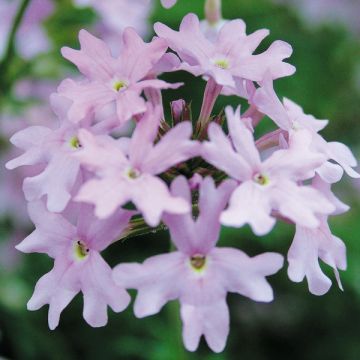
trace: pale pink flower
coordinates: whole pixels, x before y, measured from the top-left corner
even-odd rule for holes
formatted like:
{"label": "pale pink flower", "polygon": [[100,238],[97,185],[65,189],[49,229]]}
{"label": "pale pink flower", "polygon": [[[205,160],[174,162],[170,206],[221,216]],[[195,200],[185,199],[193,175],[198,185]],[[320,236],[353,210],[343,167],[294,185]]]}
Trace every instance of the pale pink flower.
{"label": "pale pink flower", "polygon": [[143,215],[147,223],[151,226],[155,226],[159,224],[161,216],[164,211],[172,213],[184,213],[190,210],[189,204],[181,198],[172,196],[165,182],[157,176],[175,165],[199,154],[199,143],[190,140],[192,133],[192,126],[190,122],[183,122],[168,132],[158,143],[154,144],[158,131],[161,109],[149,110],[138,123],[131,139],[123,146],[125,139],[115,140],[110,137],[96,137],[81,129],[79,137],[82,147],[77,156],[83,165],[96,173],[97,177],[85,183],[76,197],[77,201],[89,202],[96,205],[96,215],[100,218],[104,218],[110,215],[119,207],[131,201]]}
{"label": "pale pink flower", "polygon": [[[43,164],[39,164],[35,166],[30,166],[20,167],[12,171],[8,171],[4,170],[0,171],[0,216],[4,215],[11,216],[16,223],[16,228],[28,226],[28,219],[26,207],[22,190],[22,185],[24,178],[34,176],[43,170]],[[0,138],[4,138],[6,142],[17,132],[24,129],[30,125],[45,126],[50,127],[54,125],[49,119],[53,120],[53,114],[49,106],[45,105],[33,105],[23,111],[20,115],[7,112],[6,109],[0,116]],[[12,159],[18,156],[18,150],[12,145],[0,152],[0,168],[5,170],[5,164]]]}
{"label": "pale pink flower", "polygon": [[59,87],[59,93],[72,101],[68,116],[71,121],[78,122],[94,111],[101,108],[110,103],[116,103],[116,112],[120,125],[129,120],[135,115],[146,112],[146,104],[140,93],[145,89],[149,88],[164,89],[178,87],[182,84],[170,84],[158,79],[146,79],[153,68],[166,52],[167,45],[165,40],[156,38],[149,44],[145,43],[132,28],[127,28],[123,33],[124,48],[118,58],[113,58],[108,47],[102,40],[93,36],[85,30],[80,30],[79,37],[82,50],[75,50],[66,47],[62,49],[63,56],[75,64],[87,80],[82,82],[76,82],[70,79],[64,80]]}
{"label": "pale pink flower", "polygon": [[[19,131],[10,138],[10,141],[17,147],[25,151],[23,154],[6,163],[6,167],[11,170],[21,166],[41,166],[43,167],[37,175],[25,178],[23,185],[25,196],[28,201],[33,201],[38,200],[44,196],[47,196],[47,206],[49,211],[60,212],[64,210],[70,200],[76,184],[80,176],[80,164],[78,160],[71,155],[78,150],[80,145],[77,135],[80,128],[80,124],[76,124],[66,120],[66,118],[62,118],[61,125],[55,129],[44,126],[31,126]],[[65,116],[65,114],[61,114],[64,110],[59,102],[59,97],[55,96],[52,98],[54,110],[59,113],[60,117]],[[85,124],[81,124],[83,126],[90,127]]]}
{"label": "pale pink flower", "polygon": [[115,312],[123,311],[129,303],[130,298],[124,288],[117,286],[112,279],[110,267],[99,254],[112,243],[117,240],[127,225],[133,213],[128,211],[119,210],[106,220],[98,220],[93,214],[91,207],[83,206],[79,208],[77,224],[73,225],[62,215],[48,212],[42,201],[30,203],[28,208],[30,216],[36,227],[35,231],[17,245],[17,249],[26,253],[45,253],[54,259],[54,268],[37,282],[34,293],[28,303],[28,310],[36,310],[49,303],[49,312],[48,319],[50,329],[55,329],[59,323],[60,315],[63,310],[80,291],[83,293],[84,301],[83,317],[91,326],[96,327],[104,326],[107,322],[107,308],[108,304]]}
{"label": "pale pink flower", "polygon": [[188,14],[182,21],[179,31],[175,31],[161,23],[156,23],[154,27],[158,36],[167,40],[170,48],[177,52],[182,61],[181,69],[189,72],[196,76],[202,75],[208,77],[213,78],[218,85],[229,87],[234,90],[239,87],[243,87],[242,80],[262,81],[266,73],[270,73],[273,79],[293,74],[296,70],[293,66],[282,61],[291,55],[292,49],[290,45],[282,41],[275,41],[266,52],[256,55],[252,54],[270,31],[263,29],[250,35],[246,35],[244,22],[239,19],[228,22],[222,27],[215,42],[206,39],[201,30],[199,21],[196,15]]}
{"label": "pale pink flower", "polygon": [[320,192],[309,186],[303,186],[298,183],[311,178],[315,175],[315,171],[325,160],[323,156],[312,152],[308,149],[311,139],[307,132],[298,132],[289,136],[289,148],[278,150],[265,160],[261,160],[259,152],[256,147],[252,133],[240,117],[240,108],[234,113],[231,107],[227,107],[226,110],[229,132],[231,140],[226,136],[220,126],[214,123],[210,124],[208,133],[210,141],[203,143],[202,156],[210,163],[225,172],[233,178],[239,181],[239,185],[230,198],[229,206],[222,214],[220,219],[223,225],[240,227],[248,223],[257,235],[263,235],[269,232],[277,221],[272,215],[272,211],[276,211],[298,224],[306,227],[315,228],[319,225],[318,214],[329,214],[334,210],[333,206]]}
{"label": "pale pink flower", "polygon": [[357,166],[357,161],[349,148],[341,142],[327,142],[318,132],[325,128],[328,122],[327,120],[318,120],[311,115],[304,114],[302,108],[285,97],[282,104],[274,91],[272,81],[267,78],[262,87],[257,90],[252,100],[259,110],[270,117],[281,129],[291,132],[298,130],[305,129],[310,133],[312,138],[311,145],[311,149],[315,152],[323,154],[327,160],[333,160],[324,162],[321,167],[317,168],[317,172],[326,182],[333,183],[339,181],[342,177],[344,170],[350,176],[354,178],[359,178],[360,174],[352,168]]}
{"label": "pale pink flower", "polygon": [[[32,0],[24,15],[24,18],[19,28],[16,38],[16,50],[21,56],[27,59],[31,58],[42,52],[48,51],[50,47],[50,43],[45,31],[41,26],[41,22],[51,15],[54,9],[53,1],[49,0]],[[0,58],[3,55],[11,27],[16,12],[21,3],[19,0],[13,1],[0,1]]]}
{"label": "pale pink flower", "polygon": [[[288,260],[289,264],[288,273],[290,279],[295,282],[301,282],[306,276],[308,283],[310,292],[315,295],[323,295],[330,289],[332,282],[322,271],[318,259],[320,259],[325,263],[333,268],[338,285],[342,290],[342,286],[338,270],[346,270],[347,265],[346,256],[346,247],[342,240],[332,234],[328,224],[328,216],[321,216],[319,228],[311,229],[300,226],[296,226],[296,233],[292,244],[288,253]],[[319,178],[314,179],[314,187],[325,194],[328,198],[336,207],[336,214],[343,213],[350,208],[338,200],[331,191],[330,186]]]}
{"label": "pale pink flower", "polygon": [[[275,253],[265,253],[251,258],[241,251],[233,248],[217,248],[216,245],[220,231],[219,217],[235,185],[231,180],[224,181],[217,189],[212,178],[205,178],[200,187],[199,209],[201,213],[195,221],[191,214],[181,215],[166,214],[163,219],[169,228],[172,239],[178,250],[174,252],[151,257],[142,264],[133,263],[117,265],[113,272],[113,278],[121,287],[138,289],[138,293],[134,306],[134,311],[137,318],[157,314],[168,301],[179,299],[181,306],[181,316],[183,324],[183,338],[185,346],[189,351],[196,351],[200,338],[203,334],[209,346],[214,352],[220,352],[224,349],[229,331],[229,313],[226,298],[228,292],[237,293],[257,301],[268,302],[273,301],[273,292],[265,277],[276,273],[283,266],[283,257]],[[185,177],[178,177],[172,184],[172,193],[176,196],[181,196],[191,203],[191,193]]]}

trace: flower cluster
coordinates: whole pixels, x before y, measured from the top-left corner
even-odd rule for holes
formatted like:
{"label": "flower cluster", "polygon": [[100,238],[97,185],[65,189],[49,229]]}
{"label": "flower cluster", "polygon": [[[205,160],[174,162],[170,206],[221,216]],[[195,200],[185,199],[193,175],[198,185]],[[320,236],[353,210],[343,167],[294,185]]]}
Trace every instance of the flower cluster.
{"label": "flower cluster", "polygon": [[[58,325],[61,312],[80,291],[84,296],[83,318],[93,327],[107,324],[107,305],[117,313],[125,309],[131,301],[126,289],[138,290],[133,310],[138,318],[158,313],[168,301],[179,299],[185,348],[195,351],[203,334],[211,350],[219,352],[224,349],[229,331],[229,313],[226,298],[228,292],[237,293],[256,301],[269,302],[273,300],[273,291],[266,278],[283,268],[283,255],[265,252],[252,258],[237,248],[217,247],[221,225],[239,228],[248,224],[257,236],[268,234],[279,220],[295,225],[296,233],[287,256],[289,278],[296,283],[307,279],[311,294],[322,295],[329,290],[332,281],[320,270],[319,259],[333,268],[337,282],[341,286],[338,270],[346,269],[346,251],[344,243],[330,232],[328,218],[349,209],[331,192],[331,186],[342,178],[344,172],[355,178],[360,176],[353,168],[358,164],[345,144],[326,141],[319,133],[328,123],[305,113],[289,99],[280,100],[273,88],[273,80],[294,74],[296,68],[285,61],[292,53],[291,45],[277,40],[264,52],[255,51],[269,32],[263,29],[248,35],[244,21],[238,19],[223,23],[216,36],[206,36],[197,15],[187,14],[176,32],[160,22],[155,25],[156,37],[146,44],[132,28],[126,28],[122,35],[122,48],[119,57],[113,57],[106,43],[84,30],[79,31],[80,51],[64,47],[61,54],[76,66],[84,78],[65,79],[51,98],[52,107],[59,120],[56,127],[32,126],[16,133],[10,141],[24,152],[6,164],[9,170],[22,166],[36,167],[36,173],[24,180],[23,187],[30,217],[37,228],[16,247],[19,251],[45,253],[54,259],[54,268],[39,280],[27,308],[33,311],[49,303],[49,325],[52,330]],[[149,258],[143,263],[121,263],[112,270],[100,254],[114,242],[129,235],[144,223],[151,229],[166,225],[177,250]],[[206,83],[202,107],[197,123],[192,123],[187,104],[182,100],[172,102],[172,119],[166,119],[161,93],[165,89],[175,89],[183,85],[158,79],[161,74],[181,70],[202,77]],[[226,107],[225,113],[214,117],[213,108],[218,96],[234,95],[247,101],[249,109]],[[258,138],[255,129],[261,121],[273,121],[278,128]],[[135,127],[130,136],[124,135],[124,130],[131,123]],[[164,5],[172,6],[176,1],[163,1]],[[226,118],[226,132],[222,126]]]}

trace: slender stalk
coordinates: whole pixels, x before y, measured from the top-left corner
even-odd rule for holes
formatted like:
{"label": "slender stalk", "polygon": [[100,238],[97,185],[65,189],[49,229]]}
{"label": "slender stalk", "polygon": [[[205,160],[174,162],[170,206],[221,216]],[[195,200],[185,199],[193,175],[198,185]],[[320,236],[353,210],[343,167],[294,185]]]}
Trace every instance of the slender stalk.
{"label": "slender stalk", "polygon": [[279,138],[282,133],[285,137],[287,132],[281,129],[278,129],[263,136],[256,141],[256,146],[259,151],[264,151],[268,149],[279,145]]}
{"label": "slender stalk", "polygon": [[[161,90],[152,88],[146,88],[144,91],[145,96],[150,103],[155,107],[159,106],[162,110],[163,108],[163,103]],[[163,119],[164,118],[164,114],[162,113],[161,115]]]}
{"label": "slender stalk", "polygon": [[0,93],[5,91],[9,86],[9,84],[6,78],[7,71],[9,66],[10,65],[15,53],[15,46],[16,36],[25,14],[26,10],[29,5],[31,0],[22,0],[22,1],[18,9],[16,14],[11,28],[9,34],[5,51],[3,59],[0,63],[0,74],[3,74],[6,80],[0,83]]}
{"label": "slender stalk", "polygon": [[257,107],[255,105],[251,105],[247,111],[242,115],[242,118],[251,118],[253,127],[255,128],[264,117],[264,114],[258,111]]}
{"label": "slender stalk", "polygon": [[222,13],[221,9],[222,5],[221,4],[221,0],[207,0],[205,3],[205,17],[209,24],[215,24],[222,19]]}
{"label": "slender stalk", "polygon": [[213,108],[217,99],[220,94],[223,87],[217,84],[213,78],[210,78],[207,83],[204,94],[202,106],[201,110],[197,124],[197,134],[201,134],[206,128],[210,119]]}

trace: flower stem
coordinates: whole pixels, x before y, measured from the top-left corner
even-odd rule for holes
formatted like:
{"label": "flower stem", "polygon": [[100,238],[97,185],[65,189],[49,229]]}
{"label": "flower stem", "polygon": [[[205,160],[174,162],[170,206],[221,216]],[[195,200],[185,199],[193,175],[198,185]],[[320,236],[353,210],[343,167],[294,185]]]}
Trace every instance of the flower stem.
{"label": "flower stem", "polygon": [[215,24],[222,19],[221,2],[221,0],[206,0],[205,5],[205,17],[209,24]]}
{"label": "flower stem", "polygon": [[207,83],[204,94],[202,106],[201,110],[197,124],[197,134],[201,135],[202,133],[207,127],[213,108],[218,97],[223,87],[217,84],[213,78],[210,78]]}
{"label": "flower stem", "polygon": [[5,81],[3,80],[0,84],[0,94],[6,90],[10,85],[6,79],[6,75],[9,65],[10,65],[15,53],[15,47],[16,35],[24,17],[26,10],[30,3],[30,0],[22,0],[22,1],[18,9],[16,14],[11,28],[9,34],[6,47],[2,61],[0,63],[0,74],[4,74]]}
{"label": "flower stem", "polygon": [[286,132],[282,129],[278,129],[278,130],[273,131],[263,136],[256,141],[256,146],[259,151],[264,151],[271,148],[279,145],[279,139],[281,135],[282,135],[286,136]]}
{"label": "flower stem", "polygon": [[264,117],[265,115],[258,111],[257,107],[255,105],[251,105],[247,111],[242,115],[242,118],[251,118],[253,127],[255,128]]}
{"label": "flower stem", "polygon": [[[163,102],[162,97],[161,90],[152,88],[146,88],[144,91],[145,96],[150,103],[155,107],[159,106],[162,110],[163,108]],[[162,119],[164,119],[164,113],[161,114]]]}

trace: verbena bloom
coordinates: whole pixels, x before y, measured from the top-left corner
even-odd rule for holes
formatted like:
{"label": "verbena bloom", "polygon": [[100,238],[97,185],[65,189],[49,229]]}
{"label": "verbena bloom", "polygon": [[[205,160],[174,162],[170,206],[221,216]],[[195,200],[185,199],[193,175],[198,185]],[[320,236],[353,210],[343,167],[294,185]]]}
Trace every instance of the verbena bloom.
{"label": "verbena bloom", "polygon": [[199,20],[195,14],[188,14],[182,21],[179,31],[175,31],[161,23],[156,23],[154,27],[158,36],[167,40],[170,48],[177,52],[182,61],[181,69],[189,72],[196,76],[202,75],[214,79],[217,84],[234,89],[242,86],[242,80],[262,81],[266,73],[270,73],[273,79],[293,74],[296,70],[293,66],[282,61],[291,55],[292,49],[290,45],[282,41],[276,41],[263,53],[255,55],[252,54],[269,32],[268,30],[260,30],[250,35],[246,35],[245,24],[241,19],[230,21],[223,26],[214,42],[207,39],[201,30]]}
{"label": "verbena bloom", "polygon": [[[65,79],[51,97],[52,108],[60,120],[53,126],[37,120],[53,118],[35,111],[36,122],[25,112],[26,125],[37,124],[18,131],[10,141],[24,152],[5,164],[10,169],[17,169],[25,178],[23,188],[35,230],[16,247],[19,251],[45,253],[55,260],[53,269],[39,279],[28,305],[28,310],[36,310],[49,303],[48,321],[51,329],[58,327],[61,313],[80,291],[84,299],[83,317],[91,326],[98,327],[107,324],[107,307],[119,313],[128,306],[130,299],[126,289],[137,289],[134,311],[138,318],[158,313],[167,302],[179,299],[185,348],[195,352],[203,335],[212,351],[219,352],[224,349],[229,331],[230,317],[226,299],[229,292],[241,294],[255,301],[268,302],[273,301],[273,291],[266,277],[275,274],[283,265],[283,256],[274,252],[250,257],[237,248],[216,247],[222,225],[240,227],[249,224],[255,234],[260,236],[269,233],[278,219],[292,224],[296,232],[288,253],[288,277],[295,282],[307,281],[311,294],[322,295],[328,291],[332,282],[322,271],[319,260],[333,268],[338,285],[342,289],[339,272],[346,269],[346,250],[344,242],[332,234],[328,223],[329,217],[346,211],[348,207],[335,197],[330,184],[340,180],[344,171],[355,178],[360,176],[353,168],[358,164],[351,151],[342,143],[325,141],[319,133],[329,122],[305,114],[299,106],[287,99],[281,102],[274,91],[273,80],[293,74],[296,68],[284,61],[292,54],[292,46],[282,41],[275,41],[263,52],[257,50],[270,31],[262,29],[247,36],[245,23],[241,19],[226,21],[221,18],[221,0],[205,0],[205,21],[200,23],[196,15],[188,14],[182,21],[178,32],[160,23],[155,24],[156,37],[146,44],[133,28],[124,27],[124,22],[133,21],[145,9],[149,10],[152,0],[73,0],[78,4],[93,6],[104,18],[103,35],[116,37],[110,28],[122,33],[114,48],[84,30],[79,32],[80,50],[64,47],[61,54],[76,66],[84,77],[76,80]],[[144,262],[119,264],[113,272],[100,253],[117,240],[162,229],[161,222],[168,227],[176,251],[151,257]],[[180,87],[158,79],[163,73],[184,70],[207,81],[200,112],[193,131],[191,103],[182,99],[171,102],[171,118],[166,120],[161,90]],[[13,195],[13,186],[19,187],[19,178],[0,174],[5,186],[1,194],[0,213],[23,215]],[[224,116],[214,114],[214,104],[220,94],[245,98],[249,105],[245,113],[226,107],[227,131],[223,131]],[[17,96],[25,100],[39,96],[43,98],[48,92],[45,87],[25,82],[14,88]],[[255,139],[256,127],[267,114],[279,128]],[[177,0],[161,0],[165,7],[172,7]],[[42,9],[33,16],[39,26]],[[21,128],[11,121],[11,133]],[[24,226],[14,226],[18,236]],[[130,6],[120,17],[118,12]]]}
{"label": "verbena bloom", "polygon": [[87,79],[82,82],[76,82],[70,79],[64,80],[60,85],[58,90],[61,95],[73,101],[68,114],[70,121],[78,122],[91,113],[110,103],[115,103],[119,124],[123,124],[135,115],[146,112],[146,104],[141,94],[144,89],[151,88],[162,89],[178,87],[182,84],[170,84],[158,79],[145,79],[167,50],[167,44],[165,40],[157,38],[153,39],[151,43],[145,43],[132,28],[126,28],[123,33],[123,40],[124,44],[120,56],[116,58],[112,57],[110,50],[104,42],[84,30],[80,30],[79,37],[81,47],[80,51],[66,47],[62,49],[63,56],[75,64],[79,70]]}
{"label": "verbena bloom", "polygon": [[[114,270],[114,279],[121,287],[138,289],[134,310],[136,317],[144,317],[158,313],[168,301],[179,299],[181,306],[181,316],[183,324],[183,338],[185,346],[189,351],[196,351],[200,338],[203,334],[209,346],[214,352],[220,352],[224,349],[229,330],[229,313],[226,298],[228,292],[237,293],[257,301],[268,302],[273,301],[273,292],[265,277],[275,273],[283,266],[283,257],[275,253],[265,253],[251,258],[241,251],[233,248],[216,248],[220,230],[219,217],[235,185],[231,180],[223,181],[217,189],[212,178],[205,178],[200,186],[199,209],[200,213],[196,221],[191,214],[179,215],[166,214],[163,219],[170,231],[172,240],[178,251],[151,257],[142,264],[131,263],[118,265]],[[172,192],[174,196],[181,196],[191,204],[191,193],[185,177],[178,177],[172,184]]]}
{"label": "verbena bloom", "polygon": [[308,149],[311,139],[306,132],[298,132],[289,136],[289,148],[275,151],[267,159],[262,160],[255,144],[252,134],[240,117],[240,107],[234,113],[231,107],[226,107],[226,113],[230,139],[226,136],[220,126],[214,123],[210,124],[208,133],[210,141],[204,142],[202,149],[202,156],[211,164],[224,171],[239,182],[238,187],[231,196],[229,206],[221,215],[222,224],[230,226],[240,227],[248,223],[257,235],[263,235],[269,232],[277,221],[271,212],[276,211],[298,224],[306,227],[315,228],[320,224],[316,214],[329,214],[334,210],[333,206],[320,192],[309,186],[302,186],[298,182],[312,178],[316,170],[325,160],[323,156],[312,152]]}
{"label": "verbena bloom", "polygon": [[[23,188],[27,201],[33,201],[38,200],[44,196],[47,196],[47,208],[53,212],[60,212],[64,210],[71,198],[77,181],[80,175],[80,164],[78,160],[71,155],[79,150],[80,144],[78,138],[78,132],[81,126],[90,129],[86,124],[82,123],[75,124],[62,117],[60,125],[55,129],[44,126],[31,126],[19,131],[11,137],[10,141],[17,147],[25,151],[23,154],[8,162],[5,166],[9,169],[14,169],[20,166],[43,166],[39,173],[24,180]],[[58,109],[60,117],[65,115],[60,113],[66,111],[56,104],[60,98],[53,96],[53,106]]]}
{"label": "verbena bloom", "polygon": [[196,156],[199,152],[199,143],[191,140],[192,126],[190,122],[182,122],[163,136],[160,141],[154,144],[158,131],[160,119],[160,109],[149,110],[145,116],[139,121],[133,134],[126,147],[121,147],[119,143],[125,139],[115,140],[110,137],[96,137],[84,130],[80,131],[79,137],[82,147],[77,157],[86,168],[95,172],[96,176],[84,184],[76,198],[79,201],[95,204],[97,217],[104,218],[109,216],[119,207],[131,201],[143,215],[147,223],[151,226],[155,226],[159,224],[161,216],[164,211],[172,213],[184,213],[190,210],[189,204],[181,198],[172,196],[165,182],[157,176],[172,167],[192,157]]}
{"label": "verbena bloom", "polygon": [[[315,295],[323,295],[330,289],[332,282],[323,272],[319,264],[319,259],[333,268],[339,286],[342,290],[338,269],[342,270],[346,270],[347,265],[346,256],[346,247],[342,240],[332,234],[328,224],[328,216],[320,216],[320,225],[315,229],[311,229],[300,226],[296,226],[296,231],[294,239],[288,253],[288,260],[289,264],[288,273],[290,280],[297,282],[301,282],[306,276],[308,283],[310,292]],[[317,177],[314,181],[314,186],[326,196],[336,206],[336,215],[346,211],[350,208],[338,200],[332,193],[329,185]]]}
{"label": "verbena bloom", "polygon": [[116,313],[125,309],[131,299],[125,290],[114,283],[111,274],[111,269],[99,253],[106,248],[119,237],[128,224],[129,220],[133,213],[128,211],[119,210],[106,220],[98,220],[93,214],[90,206],[82,206],[78,212],[78,218],[75,226],[62,215],[48,212],[42,201],[28,204],[29,214],[36,227],[35,231],[17,245],[17,249],[26,253],[34,252],[45,253],[54,259],[54,268],[37,282],[34,293],[28,303],[28,310],[37,310],[46,304],[49,304],[48,320],[50,329],[55,329],[58,325],[61,312],[81,290],[83,294],[84,302],[83,318],[93,327],[104,326],[107,322],[107,306],[111,307]]}
{"label": "verbena bloom", "polygon": [[262,113],[267,115],[282,129],[288,132],[304,129],[309,132],[312,138],[311,145],[311,149],[315,152],[321,153],[328,160],[333,160],[324,162],[321,167],[317,168],[317,172],[326,182],[333,183],[339,181],[343,174],[344,170],[350,176],[359,179],[360,175],[352,168],[357,166],[357,161],[349,148],[345,145],[339,142],[327,142],[318,132],[325,128],[328,122],[327,120],[318,120],[311,115],[304,114],[302,108],[285,97],[282,104],[276,94],[271,80],[267,79],[262,86],[256,91],[252,101]]}

